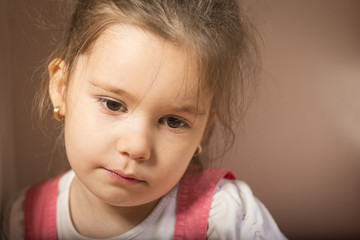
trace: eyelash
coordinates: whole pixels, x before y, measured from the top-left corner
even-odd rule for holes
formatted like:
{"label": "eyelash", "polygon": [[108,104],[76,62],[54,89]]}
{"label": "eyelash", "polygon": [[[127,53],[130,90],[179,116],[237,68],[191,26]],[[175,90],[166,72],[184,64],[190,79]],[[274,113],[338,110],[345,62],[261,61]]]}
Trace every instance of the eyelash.
{"label": "eyelash", "polygon": [[[179,117],[171,116],[166,116],[168,117],[164,117],[160,119],[159,118],[159,122],[163,124],[170,129],[176,131],[178,131],[185,128],[190,128],[190,124],[184,119]],[[167,120],[171,119],[171,118],[182,126],[174,128],[173,128],[168,125],[170,124],[163,121],[166,120],[167,118]]]}
{"label": "eyelash", "polygon": [[[113,99],[107,98],[106,98],[102,97],[104,98],[99,98],[99,100],[103,106],[107,110],[113,113],[120,111],[120,109],[124,109],[120,112],[127,112],[127,110],[125,106],[125,105],[120,102]],[[114,110],[110,109],[108,104],[110,103],[113,104],[118,104],[119,109]]]}
{"label": "eyelash", "polygon": [[[178,131],[185,128],[190,128],[190,124],[183,118],[176,116],[168,116],[160,118],[158,122],[163,124],[170,129],[174,131]],[[111,98],[107,98],[103,97],[98,99],[100,102],[106,110],[112,112],[110,113],[123,112],[125,113],[128,112],[128,111],[124,104],[118,101]],[[166,122],[166,120],[170,120],[168,119],[172,120],[178,124],[182,125],[181,126],[176,128],[170,127],[169,122]],[[114,104],[118,104],[118,109],[113,110],[109,108],[109,103]],[[124,110],[119,110],[122,109]]]}

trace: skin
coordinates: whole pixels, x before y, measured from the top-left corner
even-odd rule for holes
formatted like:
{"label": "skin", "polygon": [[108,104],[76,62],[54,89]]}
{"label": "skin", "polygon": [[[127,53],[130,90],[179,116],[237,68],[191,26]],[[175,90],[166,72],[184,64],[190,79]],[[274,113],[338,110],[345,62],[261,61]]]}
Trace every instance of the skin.
{"label": "skin", "polygon": [[97,40],[89,53],[80,56],[76,61],[74,70],[70,79],[63,78],[66,67],[64,62],[50,64],[50,96],[54,106],[61,106],[61,114],[65,115],[65,144],[69,162],[76,175],[70,190],[70,210],[73,223],[79,233],[89,237],[110,237],[126,232],[140,223],[153,210],[160,198],[176,185],[187,168],[194,153],[201,140],[208,120],[211,96],[201,96],[198,100],[198,77],[195,62],[180,48],[150,33],[135,27],[120,25],[115,25],[107,29]]}

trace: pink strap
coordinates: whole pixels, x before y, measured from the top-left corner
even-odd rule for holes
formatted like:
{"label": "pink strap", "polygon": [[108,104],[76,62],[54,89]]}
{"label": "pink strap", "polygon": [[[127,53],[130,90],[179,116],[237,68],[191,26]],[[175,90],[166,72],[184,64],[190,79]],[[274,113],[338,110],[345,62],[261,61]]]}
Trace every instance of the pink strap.
{"label": "pink strap", "polygon": [[[213,194],[217,185],[221,178],[235,179],[234,175],[229,171],[225,169],[219,169],[211,168],[206,170],[194,166],[190,166],[181,180],[178,192],[175,229],[174,236],[174,240],[192,239],[190,240],[206,239],[207,225],[208,217],[211,205]],[[24,210],[25,212],[24,220],[25,230],[25,240],[57,240],[56,217],[56,205],[58,193],[58,183],[61,177],[61,176],[31,187],[26,194]]]}
{"label": "pink strap", "polygon": [[58,193],[58,183],[61,177],[61,176],[54,179],[51,179],[43,183],[35,185],[28,190],[26,194],[24,209],[25,215],[24,214],[25,236],[26,240],[57,240],[56,215],[56,205]]}
{"label": "pink strap", "polygon": [[213,194],[218,183],[222,178],[235,179],[234,175],[229,171],[225,169],[216,169],[214,168],[204,169],[194,166],[190,166],[181,180],[178,192],[175,229],[174,236],[174,240],[184,240],[182,239],[201,240],[206,239],[208,223],[208,217],[212,201]]}

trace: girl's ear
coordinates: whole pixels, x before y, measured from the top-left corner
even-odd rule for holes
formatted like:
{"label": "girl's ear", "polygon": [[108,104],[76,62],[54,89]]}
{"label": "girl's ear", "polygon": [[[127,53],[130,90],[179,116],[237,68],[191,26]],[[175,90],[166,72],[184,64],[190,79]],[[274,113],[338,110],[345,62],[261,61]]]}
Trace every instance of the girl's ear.
{"label": "girl's ear", "polygon": [[50,79],[49,84],[49,92],[50,98],[54,107],[60,107],[61,111],[61,115],[65,115],[66,110],[65,107],[65,103],[66,78],[66,71],[67,67],[65,63],[62,59],[57,58],[53,60],[52,60],[48,67],[49,75]]}
{"label": "girl's ear", "polygon": [[214,110],[212,110],[209,116],[208,121],[208,125],[209,125],[213,124],[215,120],[217,117],[216,111]]}

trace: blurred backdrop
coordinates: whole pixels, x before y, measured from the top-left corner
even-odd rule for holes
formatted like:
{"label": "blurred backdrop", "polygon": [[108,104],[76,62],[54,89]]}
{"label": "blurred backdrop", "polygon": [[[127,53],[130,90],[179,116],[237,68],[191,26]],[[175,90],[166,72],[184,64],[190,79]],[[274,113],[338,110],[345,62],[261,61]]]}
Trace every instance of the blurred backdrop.
{"label": "blurred backdrop", "polygon": [[[283,232],[291,239],[325,238],[332,239],[360,239],[360,0],[317,0],[313,1],[247,0],[248,10],[263,39],[261,50],[263,61],[263,69],[258,91],[245,117],[243,129],[239,132],[235,146],[226,156],[225,164],[241,179],[246,181],[271,212]],[[38,16],[56,23],[53,0],[1,0],[0,5],[0,80],[0,195],[2,210],[7,201],[20,189],[49,177],[52,173],[47,170],[51,149],[51,132],[47,138],[31,120],[31,112],[33,96],[37,89],[35,71],[47,57],[56,41],[56,31],[51,34],[37,21]]]}

